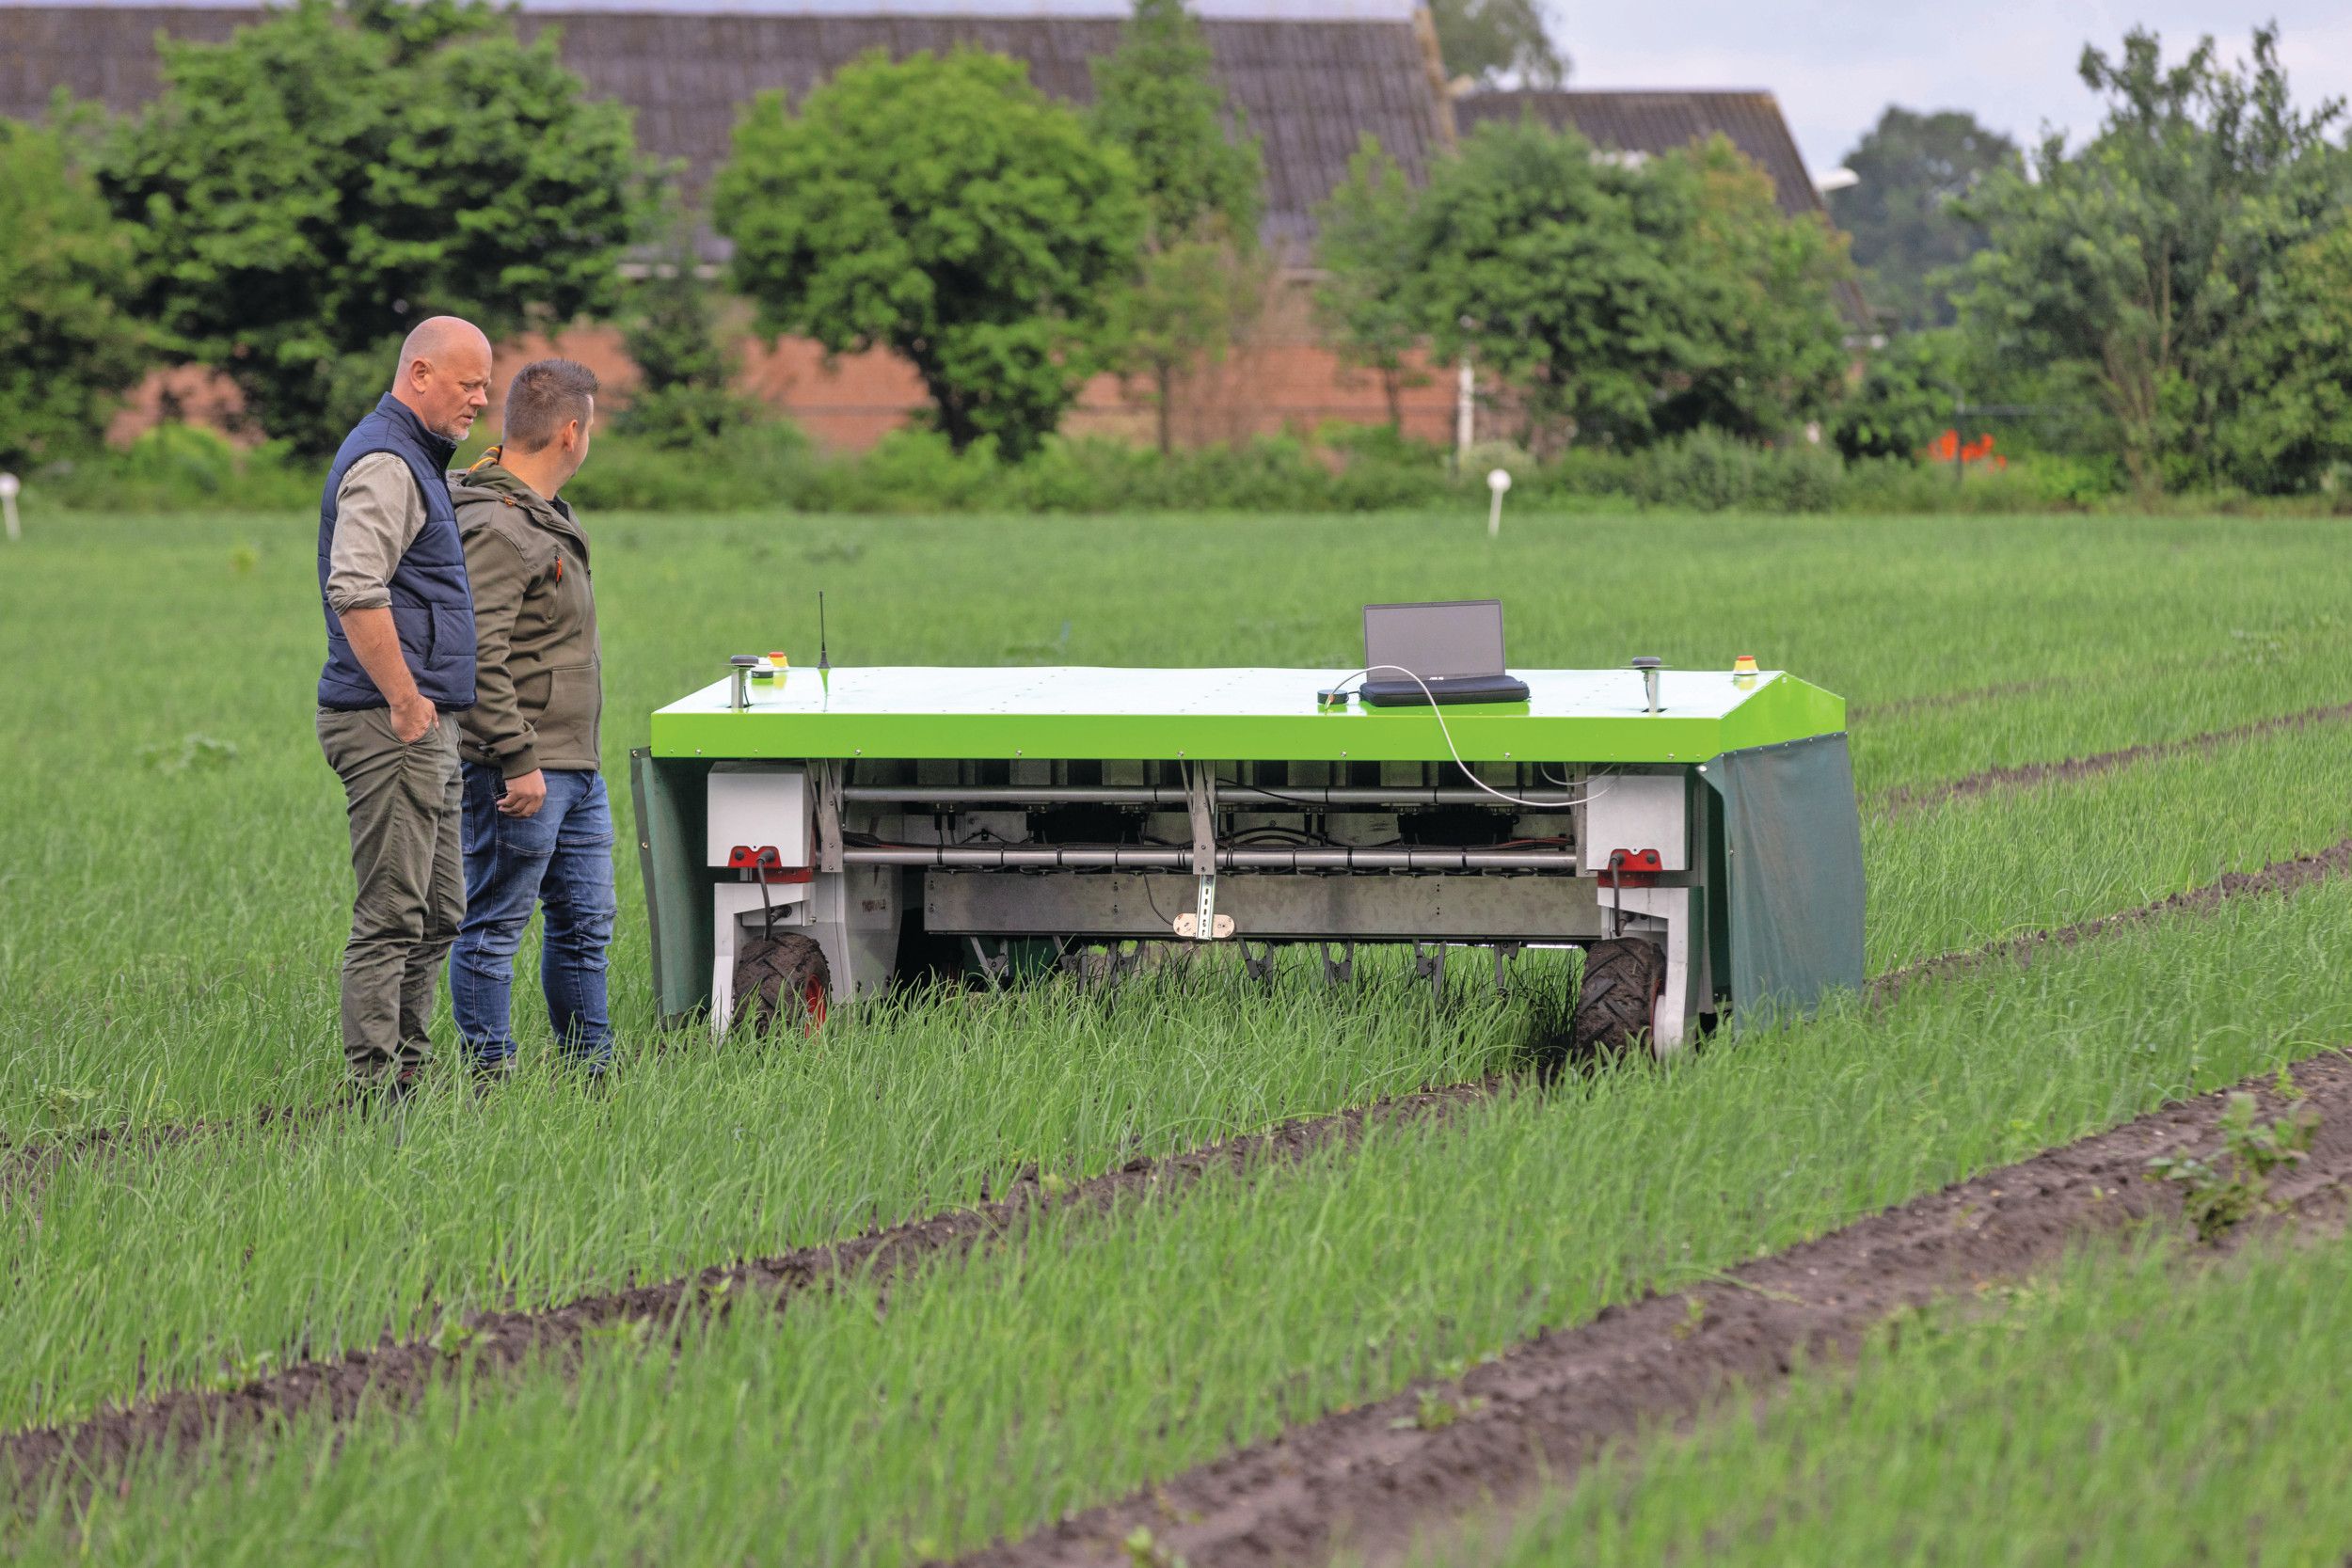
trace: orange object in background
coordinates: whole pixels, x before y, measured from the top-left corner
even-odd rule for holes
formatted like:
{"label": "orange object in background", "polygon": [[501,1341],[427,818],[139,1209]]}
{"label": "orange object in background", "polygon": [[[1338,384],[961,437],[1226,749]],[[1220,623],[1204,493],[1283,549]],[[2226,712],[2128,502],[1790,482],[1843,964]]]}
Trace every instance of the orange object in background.
{"label": "orange object in background", "polygon": [[2006,457],[1995,452],[1994,436],[1989,432],[1963,445],[1957,429],[1947,429],[1922,450],[1921,455],[1924,460],[1940,463],[1985,463],[1995,468],[2005,469],[2008,466]]}

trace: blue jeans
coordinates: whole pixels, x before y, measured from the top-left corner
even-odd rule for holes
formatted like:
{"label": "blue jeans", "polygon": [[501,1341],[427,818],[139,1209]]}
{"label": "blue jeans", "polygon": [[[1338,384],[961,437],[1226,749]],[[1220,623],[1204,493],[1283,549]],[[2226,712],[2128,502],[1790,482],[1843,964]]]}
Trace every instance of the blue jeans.
{"label": "blue jeans", "polygon": [[530,817],[509,817],[496,809],[505,786],[499,769],[468,762],[463,766],[463,837],[467,910],[450,958],[450,986],[456,1024],[474,1061],[484,1067],[501,1067],[516,1054],[511,1020],[512,960],[536,904],[546,907],[541,977],[554,1034],[564,1055],[600,1071],[612,1053],[606,984],[607,956],[616,912],[612,859],[614,831],[604,782],[596,770],[548,770],[544,806]]}

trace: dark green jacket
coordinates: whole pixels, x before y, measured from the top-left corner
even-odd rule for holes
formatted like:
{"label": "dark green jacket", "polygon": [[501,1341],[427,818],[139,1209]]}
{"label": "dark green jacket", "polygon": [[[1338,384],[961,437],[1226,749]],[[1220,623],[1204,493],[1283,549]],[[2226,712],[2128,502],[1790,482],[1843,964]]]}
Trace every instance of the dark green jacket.
{"label": "dark green jacket", "polygon": [[567,504],[541,497],[500,464],[496,447],[471,468],[450,477],[473,597],[478,646],[474,706],[461,714],[461,753],[469,762],[498,767],[508,779],[538,769],[593,770],[598,768],[601,699],[600,652],[589,567],[589,542]]}

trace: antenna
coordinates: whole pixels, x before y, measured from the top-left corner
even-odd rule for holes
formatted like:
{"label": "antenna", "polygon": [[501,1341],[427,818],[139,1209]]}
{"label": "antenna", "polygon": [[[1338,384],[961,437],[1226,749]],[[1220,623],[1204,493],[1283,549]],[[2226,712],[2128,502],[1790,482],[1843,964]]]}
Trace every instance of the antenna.
{"label": "antenna", "polygon": [[819,603],[820,648],[818,669],[821,676],[829,672],[829,658],[827,651],[825,627],[824,593],[820,590],[818,595]]}

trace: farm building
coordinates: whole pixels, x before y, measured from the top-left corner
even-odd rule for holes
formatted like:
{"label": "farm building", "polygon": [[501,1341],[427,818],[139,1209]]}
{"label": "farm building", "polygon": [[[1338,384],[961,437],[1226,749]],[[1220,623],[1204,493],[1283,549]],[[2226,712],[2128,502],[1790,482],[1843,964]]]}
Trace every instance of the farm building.
{"label": "farm building", "polygon": [[[1114,49],[1129,6],[1121,0],[520,0],[519,27],[526,37],[554,28],[564,58],[597,92],[632,107],[640,141],[651,153],[683,162],[687,182],[698,190],[727,154],[737,111],[758,91],[781,87],[796,100],[848,62],[877,49],[897,55],[973,45],[1025,61],[1034,83],[1053,96],[1082,104],[1092,99],[1089,61]],[[1311,210],[1339,181],[1361,134],[1371,133],[1417,177],[1453,135],[1434,33],[1416,0],[1195,0],[1225,84],[1264,146],[1268,182],[1265,238],[1286,261],[1304,262],[1312,232]],[[0,115],[27,119],[43,113],[58,87],[119,111],[138,106],[156,87],[155,35],[216,41],[263,14],[255,4],[33,4],[0,0]]]}
{"label": "farm building", "polygon": [[1526,115],[1553,129],[1574,129],[1600,149],[1618,153],[1652,157],[1721,134],[1770,177],[1783,211],[1792,215],[1827,213],[1779,106],[1771,93],[1758,90],[1641,90],[1565,88],[1484,91],[1464,95],[1454,102],[1454,119],[1463,135],[1487,122],[1511,122]]}
{"label": "farm building", "polygon": [[[1417,179],[1454,141],[1456,125],[1531,111],[1552,122],[1573,122],[1604,146],[1655,152],[1721,130],[1766,168],[1791,211],[1820,209],[1777,106],[1766,93],[1450,93],[1428,14],[1418,0],[1194,0],[1224,81],[1263,147],[1268,185],[1263,238],[1285,270],[1251,343],[1182,389],[1174,425],[1187,441],[1228,439],[1336,419],[1382,420],[1387,405],[1375,377],[1352,373],[1316,341],[1307,300],[1315,206],[1334,188],[1362,135],[1371,134]],[[1077,104],[1091,100],[1089,60],[1115,48],[1128,0],[519,0],[521,31],[556,30],[563,57],[596,92],[630,105],[644,147],[682,166],[684,182],[698,192],[726,155],[735,115],[757,91],[779,87],[797,97],[860,55],[979,46],[1023,60],[1043,90]],[[59,89],[119,112],[137,108],[157,87],[156,37],[219,41],[263,13],[255,4],[0,1],[0,116],[38,118]],[[748,356],[751,387],[832,444],[862,448],[902,421],[923,400],[911,370],[885,354],[825,361],[814,345],[789,341]],[[1152,411],[1128,388],[1106,377],[1087,390],[1072,429],[1139,434],[1152,424]],[[1405,391],[1405,416],[1414,434],[1442,439],[1454,431],[1453,377],[1429,374]],[[565,333],[563,350],[626,378],[627,367],[610,332]],[[183,375],[173,396],[180,407],[205,407],[204,391]]]}

